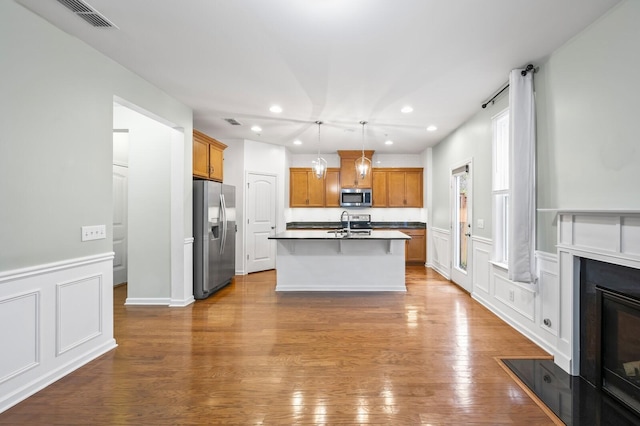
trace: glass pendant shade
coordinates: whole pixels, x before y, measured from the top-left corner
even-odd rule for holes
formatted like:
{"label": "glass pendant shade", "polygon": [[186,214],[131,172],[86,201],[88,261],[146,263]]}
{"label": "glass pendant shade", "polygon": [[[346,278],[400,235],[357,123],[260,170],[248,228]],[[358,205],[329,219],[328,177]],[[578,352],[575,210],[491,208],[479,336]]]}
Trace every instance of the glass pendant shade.
{"label": "glass pendant shade", "polygon": [[371,160],[365,157],[364,148],[364,128],[367,123],[366,121],[359,121],[362,126],[362,156],[356,160],[355,165],[356,176],[360,179],[364,179],[372,168]]}
{"label": "glass pendant shade", "polygon": [[364,179],[367,175],[371,169],[372,165],[371,160],[367,158],[366,158],[363,153],[363,156],[356,160],[355,166],[356,170],[356,174],[360,179]]}
{"label": "glass pendant shade", "polygon": [[314,122],[318,125],[318,154],[317,158],[313,162],[313,169],[315,178],[319,179],[323,179],[326,177],[327,167],[327,161],[320,156],[320,127],[323,122],[319,121]]}
{"label": "glass pendant shade", "polygon": [[313,168],[314,172],[314,176],[318,179],[322,179],[325,178],[327,169],[327,162],[324,158],[320,157],[318,157],[314,162]]}

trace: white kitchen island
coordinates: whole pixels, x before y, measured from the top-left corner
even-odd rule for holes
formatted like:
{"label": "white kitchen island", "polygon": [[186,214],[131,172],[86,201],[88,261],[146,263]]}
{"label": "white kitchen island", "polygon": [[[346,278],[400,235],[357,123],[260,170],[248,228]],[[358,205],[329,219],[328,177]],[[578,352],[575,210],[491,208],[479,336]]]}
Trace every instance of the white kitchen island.
{"label": "white kitchen island", "polygon": [[411,237],[399,231],[372,231],[370,235],[364,234],[352,234],[348,236],[338,233],[320,230],[306,231],[291,230],[279,233],[269,238],[277,240],[277,255],[276,260],[277,280],[276,291],[406,291],[405,278],[405,241]]}

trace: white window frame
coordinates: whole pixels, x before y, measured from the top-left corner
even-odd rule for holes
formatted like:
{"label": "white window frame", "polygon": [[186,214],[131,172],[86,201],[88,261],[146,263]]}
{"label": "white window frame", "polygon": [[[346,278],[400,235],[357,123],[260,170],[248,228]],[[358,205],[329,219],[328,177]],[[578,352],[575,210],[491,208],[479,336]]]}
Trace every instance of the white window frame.
{"label": "white window frame", "polygon": [[509,107],[492,117],[492,194],[493,216],[493,250],[492,261],[502,266],[506,269],[508,262],[508,234],[509,212],[509,199],[510,195],[509,182],[509,169],[510,165],[509,154]]}

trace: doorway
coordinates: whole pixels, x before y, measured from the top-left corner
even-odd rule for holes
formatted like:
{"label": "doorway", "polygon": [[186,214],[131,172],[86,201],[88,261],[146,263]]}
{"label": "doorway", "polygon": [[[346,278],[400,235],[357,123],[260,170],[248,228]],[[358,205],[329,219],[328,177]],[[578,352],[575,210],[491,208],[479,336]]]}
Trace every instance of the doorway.
{"label": "doorway", "polygon": [[[119,197],[123,198],[117,207],[114,201],[113,243],[115,252],[119,241],[124,240],[126,244],[123,261],[126,265],[127,305],[156,305],[183,306],[193,301],[192,282],[187,279],[186,268],[191,269],[191,264],[186,264],[185,255],[184,187],[185,183],[184,162],[184,133],[170,123],[122,99],[114,97],[113,112],[114,126],[114,142],[117,134],[123,133],[127,134],[126,186],[123,177],[114,175],[114,190],[119,192]],[[119,229],[122,217],[116,217],[116,208],[120,210],[120,216],[126,216],[126,230]],[[114,267],[114,283],[120,280],[119,273]],[[114,167],[114,173],[122,174],[122,169]],[[122,231],[125,235],[118,235]]]}
{"label": "doorway", "polygon": [[470,244],[472,216],[472,196],[471,161],[469,161],[457,166],[451,170],[451,232],[452,263],[451,272],[451,280],[470,293],[472,290],[471,276],[470,272],[471,268]]}
{"label": "doorway", "polygon": [[248,172],[247,177],[247,231],[246,235],[247,245],[247,273],[262,271],[275,268],[276,246],[276,241],[267,239],[270,235],[274,235],[276,231],[277,179],[276,175],[263,174]]}
{"label": "doorway", "polygon": [[115,286],[127,283],[128,268],[127,239],[128,232],[127,225],[127,215],[128,205],[127,201],[128,185],[128,130],[124,129],[114,129],[113,134],[113,246],[114,255],[113,268],[113,285]]}

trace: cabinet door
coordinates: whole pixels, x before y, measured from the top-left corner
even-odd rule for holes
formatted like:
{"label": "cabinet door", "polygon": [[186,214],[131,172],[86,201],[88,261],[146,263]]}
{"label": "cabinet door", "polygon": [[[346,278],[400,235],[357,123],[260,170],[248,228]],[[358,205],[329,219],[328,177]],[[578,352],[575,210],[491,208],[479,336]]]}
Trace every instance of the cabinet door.
{"label": "cabinet door", "polygon": [[337,169],[328,169],[325,180],[325,207],[340,207],[340,171]]}
{"label": "cabinet door", "polygon": [[209,144],[198,139],[194,137],[193,140],[193,167],[192,174],[198,177],[207,178],[209,177],[208,166]]}
{"label": "cabinet door", "polygon": [[223,151],[217,147],[213,145],[209,145],[209,178],[216,181],[223,182]]}
{"label": "cabinet door", "polygon": [[388,202],[387,199],[387,172],[374,169],[372,173],[372,207],[387,207]]}
{"label": "cabinet door", "polygon": [[290,169],[290,207],[308,207],[308,174],[307,170],[299,169],[298,170]]}
{"label": "cabinet door", "polygon": [[[372,188],[372,170],[368,171],[364,179],[360,179],[356,174],[355,165],[357,160],[361,158],[361,154],[357,151],[339,151],[341,158],[340,176],[341,188]],[[371,159],[373,151],[365,151],[365,157]]]}
{"label": "cabinet door", "polygon": [[422,181],[423,177],[423,173],[419,171],[405,171],[405,207],[423,207],[423,183]]}
{"label": "cabinet door", "polygon": [[408,242],[405,249],[405,259],[407,263],[417,263],[424,264],[426,261],[426,235],[425,230],[416,229],[414,230],[403,230],[403,232],[412,237]]}
{"label": "cabinet door", "polygon": [[342,188],[353,188],[357,186],[357,182],[355,172],[355,160],[352,158],[342,158],[340,164],[341,164],[340,171],[340,183]]}
{"label": "cabinet door", "polygon": [[405,188],[405,172],[401,171],[389,171],[387,176],[388,188],[388,207],[406,207]]}
{"label": "cabinet door", "polygon": [[308,200],[307,207],[324,207],[325,191],[325,183],[324,179],[317,179],[312,171],[308,171],[308,176],[307,180],[308,184]]}

